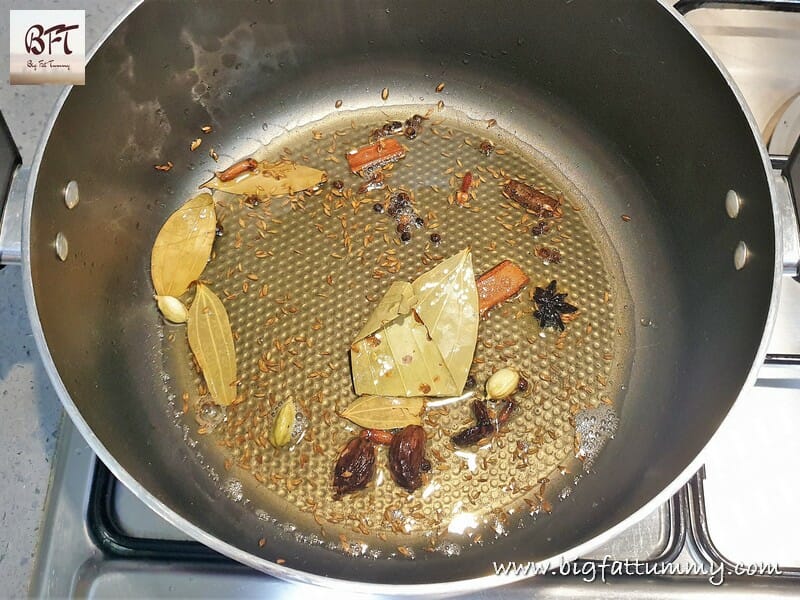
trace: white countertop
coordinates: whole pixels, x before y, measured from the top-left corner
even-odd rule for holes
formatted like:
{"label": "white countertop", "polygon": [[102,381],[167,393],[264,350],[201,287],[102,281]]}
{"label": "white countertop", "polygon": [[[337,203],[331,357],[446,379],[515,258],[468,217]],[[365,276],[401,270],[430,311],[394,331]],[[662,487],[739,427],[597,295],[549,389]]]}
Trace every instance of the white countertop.
{"label": "white countertop", "polygon": [[[0,273],[0,402],[0,535],[0,597],[26,597],[34,560],[39,528],[50,477],[51,461],[55,448],[62,413],[60,404],[50,385],[34,344],[21,291],[21,269],[7,266]],[[9,9],[55,8],[86,9],[86,44],[88,49],[129,4],[131,0],[0,0],[0,38],[4,48],[0,55],[0,107],[26,164],[30,163],[47,121],[63,88],[55,85],[10,86],[8,82],[9,62],[8,45]]]}

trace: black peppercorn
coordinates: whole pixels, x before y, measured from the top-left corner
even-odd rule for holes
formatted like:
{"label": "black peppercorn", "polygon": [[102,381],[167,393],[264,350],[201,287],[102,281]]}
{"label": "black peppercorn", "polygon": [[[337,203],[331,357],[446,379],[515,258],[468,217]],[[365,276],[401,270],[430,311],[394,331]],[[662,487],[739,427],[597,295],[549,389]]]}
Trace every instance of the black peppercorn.
{"label": "black peppercorn", "polygon": [[406,242],[410,241],[412,236],[410,232],[406,230],[405,230],[401,233],[400,237],[401,241]]}
{"label": "black peppercorn", "polygon": [[379,213],[379,214],[384,212],[384,208],[382,204],[380,203],[374,203],[373,208],[374,212]]}
{"label": "black peppercorn", "polygon": [[430,235],[430,240],[433,244],[438,245],[441,241],[441,236],[439,233],[435,232]]}
{"label": "black peppercorn", "polygon": [[548,224],[544,220],[540,220],[537,224],[533,226],[531,232],[533,236],[538,236],[548,232],[549,228]]}

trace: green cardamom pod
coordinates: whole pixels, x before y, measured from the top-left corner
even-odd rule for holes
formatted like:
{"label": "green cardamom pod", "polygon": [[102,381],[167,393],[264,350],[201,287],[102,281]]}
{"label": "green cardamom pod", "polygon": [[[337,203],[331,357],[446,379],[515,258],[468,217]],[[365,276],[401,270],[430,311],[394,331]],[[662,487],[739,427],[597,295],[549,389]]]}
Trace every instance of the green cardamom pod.
{"label": "green cardamom pod", "polygon": [[288,444],[291,440],[296,418],[296,409],[294,399],[287,399],[281,406],[276,414],[270,430],[268,438],[270,443],[276,448],[280,448]]}

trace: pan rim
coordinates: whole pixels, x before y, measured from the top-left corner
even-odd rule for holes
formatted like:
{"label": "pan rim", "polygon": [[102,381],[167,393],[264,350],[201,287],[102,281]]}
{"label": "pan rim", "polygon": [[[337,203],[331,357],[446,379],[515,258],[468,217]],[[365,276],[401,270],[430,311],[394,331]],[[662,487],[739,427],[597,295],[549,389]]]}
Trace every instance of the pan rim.
{"label": "pan rim", "polygon": [[[154,496],[123,468],[91,429],[73,401],[59,373],[47,344],[37,308],[30,257],[30,237],[33,197],[43,156],[53,127],[71,91],[71,85],[61,93],[45,126],[45,132],[39,142],[32,163],[23,210],[22,249],[23,292],[34,339],[46,372],[65,410],[73,423],[95,453],[117,478],[161,518],[207,546],[243,564],[266,574],[285,580],[342,590],[384,594],[412,595],[468,592],[498,587],[533,577],[535,572],[519,576],[490,575],[453,581],[413,584],[382,584],[335,578],[303,571],[262,559],[212,535],[178,514]],[[752,364],[739,393],[717,429],[694,459],[659,493],[630,515],[602,533],[564,552],[537,563],[551,566],[572,561],[598,547],[645,517],[676,493],[701,467],[708,448],[719,436],[719,432],[744,396],[754,385],[767,353],[767,347],[775,324],[782,277],[782,225],[776,200],[777,192],[766,148],[760,139],[756,122],[741,92],[726,68],[689,23],[665,0],[659,0],[658,4],[673,18],[677,20],[713,62],[733,93],[747,121],[761,157],[772,207],[775,248],[773,282],[769,307],[761,339]],[[113,21],[87,54],[88,62],[108,38],[145,0],[137,0]]]}

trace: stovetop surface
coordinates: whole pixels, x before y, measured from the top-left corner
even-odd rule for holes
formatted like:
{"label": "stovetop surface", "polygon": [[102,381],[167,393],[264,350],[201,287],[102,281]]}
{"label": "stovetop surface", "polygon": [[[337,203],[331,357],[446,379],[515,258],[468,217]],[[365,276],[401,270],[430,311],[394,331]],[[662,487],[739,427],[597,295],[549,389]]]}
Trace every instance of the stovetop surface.
{"label": "stovetop surface", "polygon": [[[794,595],[800,567],[800,520],[795,518],[796,499],[800,494],[800,478],[793,459],[800,454],[800,364],[768,365],[762,367],[756,387],[737,405],[707,453],[704,468],[665,505],[578,563],[578,575],[553,575],[513,583],[500,589],[502,597],[574,597],[681,597],[707,593],[711,588],[748,597]],[[189,597],[301,595],[308,598],[330,594],[325,590],[283,582],[242,567],[196,544],[151,512],[135,496],[111,478],[73,427],[67,422],[61,436],[31,594],[54,597],[81,596]],[[744,93],[774,154],[788,154],[787,140],[796,139],[799,119],[774,117],[800,93],[800,73],[794,64],[800,53],[800,14],[701,9],[690,14],[688,18],[721,58]],[[796,218],[785,184],[779,179],[787,248],[787,273],[778,325],[770,352],[800,355],[800,284],[791,279],[800,257]],[[647,576],[612,576],[607,556],[616,561],[637,561]],[[661,576],[657,566],[671,564],[677,572]],[[487,591],[473,597],[497,597],[498,591]],[[768,574],[753,574],[759,567],[774,570]]]}

